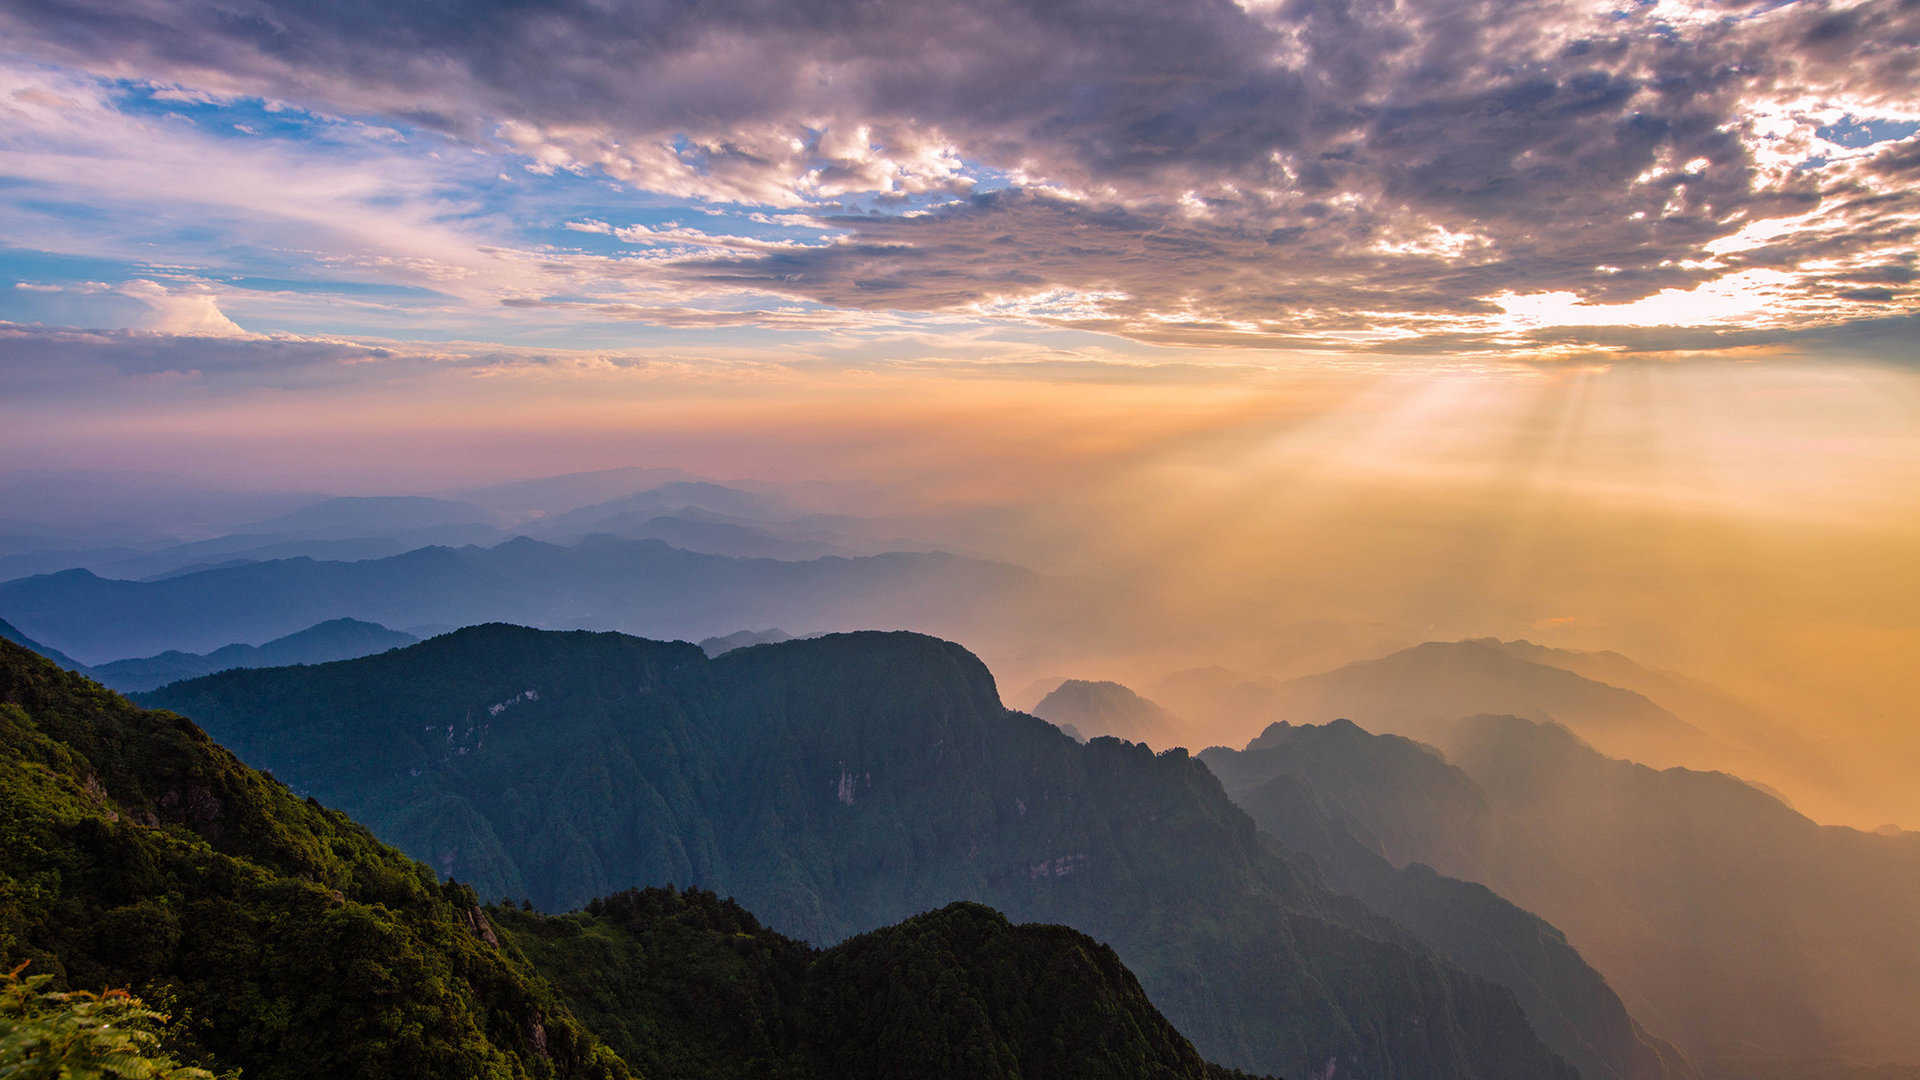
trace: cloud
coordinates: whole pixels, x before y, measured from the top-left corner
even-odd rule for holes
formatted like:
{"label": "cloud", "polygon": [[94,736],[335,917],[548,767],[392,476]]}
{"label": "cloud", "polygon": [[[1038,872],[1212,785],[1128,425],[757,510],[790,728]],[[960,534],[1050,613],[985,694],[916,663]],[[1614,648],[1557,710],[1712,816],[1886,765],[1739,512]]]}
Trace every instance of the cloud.
{"label": "cloud", "polygon": [[245,337],[246,332],[223,314],[211,292],[170,290],[155,282],[147,280],[134,280],[121,287],[118,291],[143,303],[152,312],[143,329],[165,334],[199,337]]}
{"label": "cloud", "polygon": [[[1902,0],[1760,4],[1333,0],[1135,5],[1107,1],[859,4],[739,2],[429,6],[299,5],[156,0],[39,0],[0,11],[0,32],[41,58],[106,75],[151,79],[184,95],[255,95],[346,116],[384,117],[520,156],[535,172],[605,177],[658,196],[748,204],[827,223],[843,241],[816,247],[575,216],[565,228],[600,231],[659,250],[647,265],[665,283],[770,292],[865,310],[964,310],[1099,329],[1157,343],[1331,349],[1447,333],[1490,334],[1502,328],[1499,298],[1570,293],[1575,309],[1617,308],[1774,270],[1786,317],[1810,327],[1915,310],[1916,291],[1890,286],[1835,290],[1829,281],[1886,263],[1909,264],[1920,217],[1920,136],[1864,141],[1840,133],[1920,119],[1920,8]],[[1063,311],[1021,299],[1054,294],[1101,297]],[[412,273],[467,271],[474,259],[441,255]],[[522,280],[519,296],[552,290]]]}

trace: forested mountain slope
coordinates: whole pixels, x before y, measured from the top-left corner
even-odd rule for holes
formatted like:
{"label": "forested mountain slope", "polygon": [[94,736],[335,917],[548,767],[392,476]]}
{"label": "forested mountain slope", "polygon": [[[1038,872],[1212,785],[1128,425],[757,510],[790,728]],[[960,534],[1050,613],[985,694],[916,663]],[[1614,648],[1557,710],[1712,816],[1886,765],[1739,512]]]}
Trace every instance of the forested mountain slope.
{"label": "forested mountain slope", "polygon": [[181,717],[134,708],[126,700],[11,643],[0,643],[0,957],[76,987],[127,986],[184,1014],[194,1051],[255,1080],[317,1076],[487,1078],[547,1077],[616,1080],[629,1074],[619,1060],[579,1025],[533,972],[492,947],[471,890],[437,881],[425,868],[389,849],[342,815],[295,796],[270,778],[245,767]]}
{"label": "forested mountain slope", "polygon": [[[478,904],[469,886],[442,882],[350,821],[242,765],[180,716],[146,710],[11,643],[0,643],[0,963],[71,988],[128,987],[175,1014],[172,1051],[197,1063],[255,1078],[351,1077],[360,1080],[575,1078],[807,1078],[857,1080],[1087,1077],[1224,1080],[1154,1008],[1110,949],[1064,927],[1014,926],[991,909],[959,904],[855,939],[825,953],[769,932],[741,908],[710,895],[657,889],[596,900],[585,913],[557,917]],[[0,1070],[23,1063],[47,1060],[31,1046],[8,1041]],[[138,1061],[94,1062],[77,1049],[68,1062],[131,1069]]]}

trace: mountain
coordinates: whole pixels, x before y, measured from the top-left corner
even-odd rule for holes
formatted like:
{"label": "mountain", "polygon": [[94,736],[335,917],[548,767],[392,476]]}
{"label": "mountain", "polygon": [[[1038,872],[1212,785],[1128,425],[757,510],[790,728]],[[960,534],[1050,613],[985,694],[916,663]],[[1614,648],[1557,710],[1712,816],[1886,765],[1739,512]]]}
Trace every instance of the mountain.
{"label": "mountain", "polygon": [[433,543],[498,542],[501,533],[491,526],[475,525],[413,534],[341,539],[296,539],[285,535],[231,534],[205,540],[166,545],[143,551],[120,549],[104,551],[48,551],[0,559],[0,580],[85,568],[98,576],[131,580],[148,580],[253,562],[303,557],[346,561],[387,557]]}
{"label": "mountain", "polygon": [[1752,780],[1812,793],[1823,803],[1854,810],[1845,776],[1834,766],[1827,751],[1788,720],[1704,682],[1674,672],[1650,668],[1618,652],[1569,650],[1542,646],[1523,640],[1499,642],[1484,638],[1510,654],[1533,662],[1552,666],[1648,696],[1721,741],[1721,749],[1712,764]]}
{"label": "mountain", "polygon": [[1238,745],[1274,717],[1275,698],[1280,684],[1278,679],[1251,675],[1220,666],[1206,666],[1180,670],[1170,674],[1150,688],[1151,698],[1162,703],[1189,723],[1197,736],[1196,746],[1218,739]]}
{"label": "mountain", "polygon": [[370,497],[340,497],[323,500],[291,512],[251,524],[243,532],[270,535],[289,535],[302,539],[339,539],[481,524],[495,526],[508,523],[503,516],[473,504],[419,496],[378,496]]}
{"label": "mountain", "polygon": [[1648,1025],[1674,1042],[1710,1076],[1796,1075],[1814,1080],[1861,1075],[1874,1067],[1920,1069],[1920,1035],[1909,1021],[1920,964],[1920,834],[1822,827],[1754,786],[1728,774],[1673,768],[1660,770],[1604,756],[1563,727],[1510,717],[1479,716],[1445,725],[1446,761],[1382,744],[1367,758],[1379,772],[1336,770],[1300,752],[1308,728],[1275,725],[1232,764],[1216,750],[1205,753],[1256,818],[1263,817],[1248,789],[1279,761],[1291,775],[1310,774],[1313,786],[1351,822],[1354,835],[1385,838],[1396,859],[1429,864],[1441,873],[1483,884],[1554,924]]}
{"label": "mountain", "polygon": [[1509,991],[1465,974],[1400,927],[1327,889],[1268,842],[1189,755],[1099,738],[1082,747],[1042,720],[1004,709],[986,667],[960,647],[916,634],[863,632],[739,649],[710,660],[693,644],[484,625],[372,657],[313,667],[235,671],[165,688],[143,699],[193,715],[247,760],[372,824],[377,833],[490,896],[525,896],[554,911],[633,884],[680,882],[734,896],[781,932],[828,943],[958,900],[986,902],[1016,920],[1065,924],[1112,945],[1163,1013],[1212,1061],[1286,1074],[1390,1077],[1566,1077],[1573,1071],[1539,1042]]}
{"label": "mountain", "polygon": [[772,932],[738,905],[702,891],[649,888],[594,901],[582,913],[550,918],[509,907],[488,912],[496,928],[549,976],[569,1005],[643,1075],[697,1080],[764,1077],[854,1080],[1153,1077],[1168,1080],[1226,1080],[1240,1074],[1208,1065],[1156,1011],[1112,950],[1066,927],[1013,924],[990,908],[960,902],[822,950]]}
{"label": "mountain", "polygon": [[576,538],[594,533],[623,534],[623,530],[659,517],[687,516],[688,510],[721,516],[718,524],[764,522],[784,515],[785,503],[776,497],[701,481],[676,481],[542,519],[538,525],[542,535],[555,538]]}
{"label": "mountain", "polygon": [[48,659],[59,666],[74,671],[87,672],[85,667],[64,654],[39,643],[21,633],[13,626],[4,620],[0,620],[0,639],[14,644]]}
{"label": "mountain", "polygon": [[1230,1080],[1235,1074],[1207,1065],[1154,1008],[1110,949],[1063,927],[1019,926],[978,905],[953,905],[820,952],[769,932],[741,908],[707,893],[654,889],[608,897],[569,917],[479,906],[469,886],[441,882],[340,815],[245,767],[182,717],[147,711],[10,643],[0,644],[0,961],[75,988],[130,987],[176,1014],[174,1051],[215,1069],[240,1068],[246,1077],[466,1078],[849,1078],[859,1080],[1125,1076]]}
{"label": "mountain", "polygon": [[1009,707],[1032,713],[1036,704],[1066,681],[1066,676],[1055,675],[1042,677],[1024,683],[1020,689],[1008,693],[1003,690],[1003,700]]}
{"label": "mountain", "polygon": [[1554,927],[1481,885],[1444,876],[1411,859],[1415,853],[1450,851],[1475,858],[1489,808],[1476,785],[1429,747],[1395,736],[1375,736],[1342,719],[1323,726],[1275,725],[1245,752],[1211,747],[1200,756],[1242,808],[1281,843],[1314,859],[1333,887],[1356,897],[1411,929],[1464,969],[1514,989],[1535,1030],[1589,1080],[1696,1075],[1679,1052],[1641,1028],[1606,982]]}
{"label": "mountain", "polygon": [[1002,619],[1033,590],[1035,578],[1017,567],[936,554],[901,554],[791,562],[739,559],[681,551],[656,541],[624,541],[602,537],[566,547],[520,538],[489,548],[425,548],[389,558],[348,563],[291,559],[220,569],[143,583],[103,579],[81,570],[0,583],[0,613],[37,639],[76,655],[100,660],[177,650],[204,653],[231,642],[274,639],[323,621],[348,617],[397,626],[428,624],[470,625],[498,619],[561,627],[611,627],[671,638],[695,639],[751,625],[894,625],[960,633],[989,618]]}
{"label": "mountain", "polygon": [[1178,719],[1162,707],[1141,697],[1120,683],[1066,680],[1043,698],[1032,710],[1033,714],[1083,737],[1109,735],[1126,740],[1167,747],[1180,728]]}
{"label": "mountain", "polygon": [[[1806,1062],[1802,1075],[1817,1076],[1814,1063],[1824,1060],[1920,1066],[1920,1030],[1911,1023],[1920,963],[1920,833],[1877,834],[1817,824],[1770,795],[1728,774],[1673,768],[1660,770],[1603,756],[1567,730],[1508,717],[1481,717],[1464,723],[1450,742],[1449,756],[1485,791],[1495,811],[1485,862],[1461,869],[1560,925],[1642,1016],[1704,1063],[1736,1063],[1754,1057]],[[1721,1065],[1732,1076],[1745,1067]]]}
{"label": "mountain", "polygon": [[257,1080],[316,1076],[624,1078],[628,1070],[577,1023],[526,965],[492,946],[471,889],[437,882],[426,869],[376,842],[365,830],[242,765],[181,717],[147,711],[8,642],[0,645],[0,956],[72,987],[129,987],[183,1015],[191,1051]]}
{"label": "mountain", "polygon": [[1443,746],[1439,736],[1459,717],[1482,713],[1509,714],[1559,722],[1610,753],[1661,763],[1711,755],[1715,744],[1700,731],[1642,695],[1512,655],[1498,645],[1483,641],[1433,642],[1279,685],[1268,702],[1271,712],[1254,720],[1318,723],[1346,717],[1369,731],[1397,733]]}
{"label": "mountain", "polygon": [[1348,833],[1397,866],[1418,861],[1454,866],[1480,859],[1490,808],[1480,787],[1432,747],[1403,737],[1371,734],[1349,720],[1340,719],[1324,725],[1273,724],[1242,751],[1212,746],[1199,755],[1234,800],[1282,775],[1311,786],[1314,796]]}
{"label": "mountain", "polygon": [[619,514],[594,523],[587,533],[617,536],[624,539],[657,540],[685,550],[743,558],[768,558],[788,560],[802,560],[849,553],[836,545],[810,540],[789,539],[763,526],[725,520],[714,520],[689,511],[674,515]]}
{"label": "mountain", "polygon": [[715,657],[732,650],[761,644],[771,644],[792,640],[792,636],[775,627],[766,630],[756,631],[743,630],[730,634],[703,639],[697,644],[708,657]]}
{"label": "mountain", "polygon": [[242,563],[294,558],[351,560],[387,557],[426,546],[498,543],[508,536],[501,528],[513,519],[474,505],[419,497],[329,498],[210,537],[182,542],[87,550],[40,550],[0,558],[0,571],[7,579],[79,568],[104,577],[143,580]]}
{"label": "mountain", "polygon": [[92,668],[86,674],[122,693],[149,690],[173,682],[235,668],[251,668],[321,663],[367,655],[415,643],[419,638],[375,623],[341,617],[259,645],[232,644],[202,655],[171,651],[149,657],[115,661]]}
{"label": "mountain", "polygon": [[682,470],[674,468],[624,467],[513,481],[454,492],[447,497],[519,518],[552,516],[590,504],[600,503],[666,483],[696,479]]}
{"label": "mountain", "polygon": [[244,523],[314,502],[312,492],[272,491],[235,491],[208,487],[202,479],[138,470],[83,470],[12,468],[0,469],[0,555],[33,551],[138,548],[230,532]]}

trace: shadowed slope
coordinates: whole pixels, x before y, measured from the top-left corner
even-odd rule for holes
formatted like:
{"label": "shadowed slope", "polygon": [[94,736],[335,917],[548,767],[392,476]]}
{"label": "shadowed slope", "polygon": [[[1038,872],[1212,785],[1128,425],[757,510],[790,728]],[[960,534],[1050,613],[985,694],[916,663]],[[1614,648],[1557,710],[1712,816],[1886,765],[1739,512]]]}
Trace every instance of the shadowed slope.
{"label": "shadowed slope", "polygon": [[1065,927],[1013,924],[990,908],[958,903],[821,951],[767,929],[741,907],[705,892],[650,888],[597,900],[583,912],[550,918],[509,908],[489,912],[502,933],[547,974],[574,1009],[645,1075],[697,1080],[780,1078],[784,1080],[905,1080],[927,1078],[1228,1080],[1235,1073],[1205,1064],[1190,1044],[1159,1015],[1111,949]]}

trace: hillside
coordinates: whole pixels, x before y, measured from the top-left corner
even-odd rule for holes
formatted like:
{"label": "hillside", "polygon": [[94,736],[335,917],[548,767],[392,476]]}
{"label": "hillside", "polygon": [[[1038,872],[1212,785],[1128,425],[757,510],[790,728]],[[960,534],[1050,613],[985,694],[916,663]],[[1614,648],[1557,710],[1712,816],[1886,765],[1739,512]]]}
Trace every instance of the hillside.
{"label": "hillside", "polygon": [[1273,851],[1206,770],[1180,750],[1160,754],[1105,738],[1080,747],[1048,723],[1003,709],[988,671],[961,647],[912,634],[853,633],[738,650],[710,660],[694,645],[484,625],[375,657],[315,667],[231,672],[167,688],[146,699],[191,713],[247,759],[370,822],[382,836],[491,896],[528,897],[551,911],[638,884],[677,882],[731,894],[781,932],[829,943],[962,898],[991,904],[1016,920],[1066,924],[1113,945],[1157,1005],[1211,1061],[1301,1076],[1335,1061],[1341,1072],[1377,1077],[1568,1075],[1567,1068],[1537,1041],[1508,992],[1463,974],[1398,927],[1324,888]]}
{"label": "hillside", "polygon": [[173,715],[147,711],[10,643],[0,645],[0,957],[75,987],[127,986],[183,1014],[192,1053],[257,1080],[316,1076],[486,1078],[573,1077],[612,1080],[630,1075],[618,1059],[583,1029],[530,970],[492,946],[471,890],[442,882],[337,813],[296,797],[275,781],[242,765],[191,724]]}
{"label": "hillside", "polygon": [[548,974],[569,1005],[643,1075],[695,1080],[911,1080],[915,1078],[1228,1080],[1237,1074],[1207,1064],[1157,1012],[1111,950],[1064,926],[1015,925],[989,908],[960,902],[820,951],[767,929],[742,908],[709,892],[648,888],[593,901],[583,912],[550,918],[507,907],[488,912],[502,935]]}

